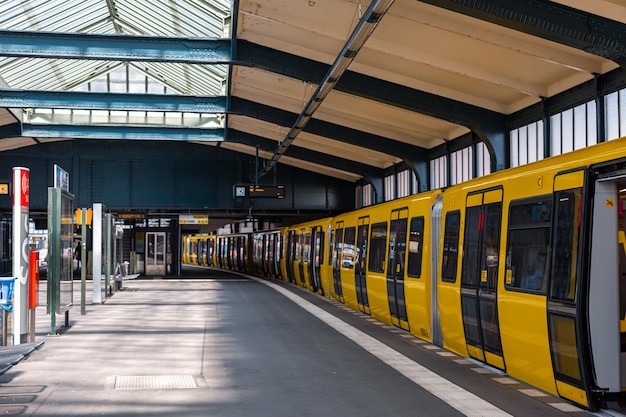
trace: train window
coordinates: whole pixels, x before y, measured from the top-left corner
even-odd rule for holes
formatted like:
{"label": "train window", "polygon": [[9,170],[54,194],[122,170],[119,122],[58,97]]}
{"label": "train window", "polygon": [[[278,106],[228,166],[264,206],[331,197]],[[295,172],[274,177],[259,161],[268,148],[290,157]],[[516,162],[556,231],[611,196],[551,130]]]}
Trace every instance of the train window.
{"label": "train window", "polygon": [[295,259],[300,262],[302,262],[303,248],[303,240],[304,238],[302,234],[297,234],[296,241],[295,239],[296,244],[295,255]]}
{"label": "train window", "polygon": [[411,219],[409,240],[407,272],[408,276],[418,278],[421,276],[422,262],[422,251],[424,227],[424,216],[416,217]]}
{"label": "train window", "polygon": [[319,226],[315,231],[315,241],[313,242],[314,246],[315,265],[318,266],[324,263],[324,233]]}
{"label": "train window", "polygon": [[339,263],[341,258],[341,254],[343,243],[342,244],[343,236],[343,228],[339,228],[335,230],[335,246],[332,258],[332,262],[333,268],[339,268]]}
{"label": "train window", "polygon": [[347,268],[353,268],[355,260],[355,247],[356,227],[349,227],[345,229],[343,250],[342,263],[342,267]]}
{"label": "train window", "polygon": [[512,202],[509,214],[509,226],[507,251],[505,288],[510,289],[519,289],[545,293],[547,282],[548,267],[547,256],[549,249],[552,201],[543,197],[539,200],[519,202]]}
{"label": "train window", "polygon": [[576,328],[574,318],[551,313],[549,313],[550,335],[551,340],[550,345],[552,348],[556,373],[564,380],[568,380],[575,385],[580,385],[581,377],[576,339]]}
{"label": "train window", "polygon": [[481,246],[481,229],[484,222],[484,214],[481,206],[473,206],[466,209],[465,220],[464,247],[462,262],[462,271],[461,278],[462,284],[467,287],[471,287],[475,288],[478,284],[479,280],[479,253]]}
{"label": "train window", "polygon": [[576,270],[578,246],[581,218],[582,190],[580,189],[561,191],[557,193],[555,212],[554,249],[554,262],[553,275],[550,288],[550,298],[556,300],[573,302],[575,298],[576,280],[577,275]]}
{"label": "train window", "polygon": [[303,248],[302,261],[305,262],[310,262],[311,258],[311,235],[310,233],[306,233],[303,238]]}
{"label": "train window", "polygon": [[442,264],[442,280],[448,282],[455,282],[457,269],[459,237],[460,231],[460,211],[457,210],[446,214],[444,236],[444,242]]}
{"label": "train window", "polygon": [[384,272],[387,231],[387,225],[386,221],[381,223],[373,224],[371,229],[370,245],[368,263],[369,271],[376,272]]}

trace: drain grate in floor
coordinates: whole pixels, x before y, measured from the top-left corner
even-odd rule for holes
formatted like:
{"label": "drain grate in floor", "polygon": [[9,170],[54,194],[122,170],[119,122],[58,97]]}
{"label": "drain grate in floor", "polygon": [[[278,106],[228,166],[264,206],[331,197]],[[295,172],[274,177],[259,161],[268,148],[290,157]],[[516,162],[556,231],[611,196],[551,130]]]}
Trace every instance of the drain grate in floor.
{"label": "drain grate in floor", "polygon": [[188,389],[199,388],[198,382],[194,376],[190,375],[158,375],[156,376],[116,376],[112,382],[112,388],[116,390],[150,389]]}

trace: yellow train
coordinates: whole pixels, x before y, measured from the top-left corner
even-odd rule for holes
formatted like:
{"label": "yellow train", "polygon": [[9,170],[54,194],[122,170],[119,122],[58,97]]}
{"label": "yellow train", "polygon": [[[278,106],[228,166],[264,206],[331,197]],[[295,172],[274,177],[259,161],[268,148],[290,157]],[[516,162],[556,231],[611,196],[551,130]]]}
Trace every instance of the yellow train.
{"label": "yellow train", "polygon": [[216,255],[215,251],[216,247],[216,235],[211,235],[203,234],[201,235],[188,235],[183,237],[182,242],[182,258],[183,264],[210,267],[216,266]]}
{"label": "yellow train", "polygon": [[242,237],[222,237],[229,257],[246,261],[218,263],[221,268],[243,270],[300,285],[404,329],[429,342],[500,369],[515,378],[591,410],[599,408],[606,402],[623,399],[626,391],[626,258],[623,202],[626,197],[626,137],[478,178],[441,190],[431,191],[338,215],[277,230],[249,234],[255,250],[249,250]]}

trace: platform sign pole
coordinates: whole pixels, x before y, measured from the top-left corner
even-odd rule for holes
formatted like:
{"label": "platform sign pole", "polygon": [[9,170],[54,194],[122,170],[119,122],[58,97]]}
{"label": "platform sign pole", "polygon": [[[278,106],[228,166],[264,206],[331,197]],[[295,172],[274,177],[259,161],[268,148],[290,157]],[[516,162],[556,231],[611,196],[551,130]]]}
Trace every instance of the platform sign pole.
{"label": "platform sign pole", "polygon": [[93,242],[92,246],[93,256],[92,278],[93,290],[93,303],[96,304],[102,303],[102,254],[102,203],[93,203],[92,232],[92,236]]}
{"label": "platform sign pole", "polygon": [[86,287],[87,265],[88,265],[87,258],[86,247],[87,249],[87,209],[82,209],[82,214],[81,218],[82,222],[81,227],[81,255],[80,259],[81,265],[80,264],[81,274],[81,315],[86,315]]}
{"label": "platform sign pole", "polygon": [[14,167],[12,171],[13,173],[12,219],[13,223],[12,268],[12,275],[17,278],[14,289],[13,308],[13,344],[18,345],[27,341],[28,331],[28,296],[29,290],[28,285],[29,271],[28,264],[29,260],[28,241],[29,195],[29,169],[21,167]]}

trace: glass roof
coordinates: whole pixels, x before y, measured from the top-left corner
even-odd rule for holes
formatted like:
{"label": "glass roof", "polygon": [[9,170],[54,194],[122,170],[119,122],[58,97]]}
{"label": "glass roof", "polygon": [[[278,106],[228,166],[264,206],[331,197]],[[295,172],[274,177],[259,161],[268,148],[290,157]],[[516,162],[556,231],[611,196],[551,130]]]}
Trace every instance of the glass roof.
{"label": "glass roof", "polygon": [[[0,0],[0,29],[51,32],[74,32],[83,33],[216,38],[230,38],[231,0],[11,0]],[[75,89],[124,65],[128,65],[152,81],[160,82],[174,93],[194,95],[224,95],[228,70],[226,65],[205,65],[172,63],[134,62],[127,64],[114,61],[105,61],[2,57],[0,61],[0,76],[7,86],[12,88],[42,90],[70,90]]]}

